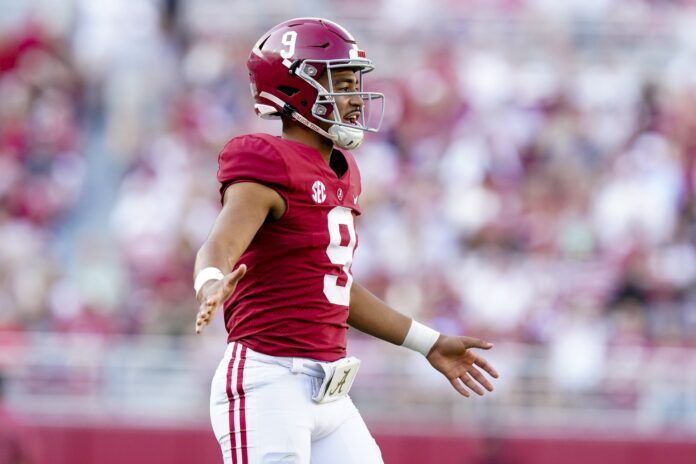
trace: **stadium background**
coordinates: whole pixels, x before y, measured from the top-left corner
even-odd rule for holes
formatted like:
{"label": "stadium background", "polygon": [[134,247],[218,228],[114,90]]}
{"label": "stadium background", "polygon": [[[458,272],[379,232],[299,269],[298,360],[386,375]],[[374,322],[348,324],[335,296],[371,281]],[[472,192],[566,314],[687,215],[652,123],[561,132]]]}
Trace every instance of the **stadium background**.
{"label": "stadium background", "polygon": [[195,306],[191,283],[193,257],[217,213],[216,154],[229,137],[251,131],[279,131],[278,125],[255,119],[244,65],[251,45],[268,27],[289,17],[322,15],[349,28],[379,67],[365,84],[387,94],[387,115],[381,134],[371,135],[358,153],[365,189],[354,275],[392,305],[445,332],[477,335],[497,343],[489,358],[502,374],[494,394],[465,401],[419,356],[351,332],[349,350],[364,360],[353,396],[381,445],[387,462],[474,464],[596,463],[695,463],[696,455],[696,2],[685,0],[364,0],[342,1],[105,0],[0,0],[0,413],[0,463],[209,463],[220,459],[207,417],[208,384],[225,345],[221,317],[199,337],[192,336]]}

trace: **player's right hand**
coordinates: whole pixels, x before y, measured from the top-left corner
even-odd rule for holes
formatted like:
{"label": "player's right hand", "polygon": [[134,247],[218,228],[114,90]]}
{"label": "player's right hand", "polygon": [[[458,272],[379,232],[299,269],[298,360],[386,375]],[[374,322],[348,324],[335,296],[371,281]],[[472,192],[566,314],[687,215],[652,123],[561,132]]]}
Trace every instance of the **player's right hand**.
{"label": "player's right hand", "polygon": [[198,335],[201,332],[204,326],[208,324],[215,312],[222,307],[227,300],[233,293],[238,283],[245,274],[247,270],[246,264],[241,264],[232,272],[228,274],[222,279],[216,281],[212,280],[206,283],[200,290],[198,297],[200,305],[196,320],[195,330]]}

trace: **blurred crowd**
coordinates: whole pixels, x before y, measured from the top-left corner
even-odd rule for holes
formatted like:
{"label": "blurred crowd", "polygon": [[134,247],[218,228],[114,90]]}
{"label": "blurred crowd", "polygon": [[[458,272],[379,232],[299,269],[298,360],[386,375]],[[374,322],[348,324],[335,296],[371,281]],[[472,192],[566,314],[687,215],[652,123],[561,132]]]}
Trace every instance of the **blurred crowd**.
{"label": "blurred crowd", "polygon": [[81,117],[84,88],[81,75],[74,65],[68,45],[63,37],[47,37],[40,24],[27,22],[12,30],[3,30],[0,34],[0,156],[0,308],[0,326],[6,329],[40,328],[52,325],[53,315],[47,305],[55,282],[62,272],[55,247],[59,232],[78,200],[85,175],[84,152],[84,134]]}
{"label": "blurred crowd", "polygon": [[[696,12],[688,1],[621,1],[559,2],[536,0],[442,2],[441,8],[423,11],[422,2],[361,1],[359,14],[339,2],[310,2],[315,16],[329,16],[351,29],[378,67],[365,86],[387,94],[387,113],[381,133],[370,136],[356,154],[363,176],[362,210],[358,225],[360,241],[354,266],[355,277],[397,308],[445,331],[549,346],[558,355],[583,353],[591,361],[615,346],[696,346],[696,29],[691,28]],[[63,1],[28,10],[0,32],[0,331],[83,331],[109,334],[191,334],[196,310],[192,288],[193,259],[219,209],[216,154],[230,137],[252,131],[279,132],[279,126],[255,119],[244,65],[252,44],[265,29],[296,12],[276,9],[278,16],[263,16],[262,6],[280,4],[267,0],[254,9],[244,2],[128,1]],[[61,23],[49,11],[70,6]],[[223,343],[221,320],[212,329]]]}

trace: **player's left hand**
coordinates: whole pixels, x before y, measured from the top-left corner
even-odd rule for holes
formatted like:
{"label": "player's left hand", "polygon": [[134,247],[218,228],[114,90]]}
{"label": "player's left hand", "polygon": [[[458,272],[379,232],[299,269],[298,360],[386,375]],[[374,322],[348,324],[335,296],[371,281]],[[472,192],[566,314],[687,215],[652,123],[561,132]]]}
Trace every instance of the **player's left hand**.
{"label": "player's left hand", "polygon": [[491,393],[494,387],[478,368],[482,369],[493,378],[498,378],[499,374],[488,362],[485,358],[472,351],[472,347],[487,350],[494,346],[490,343],[474,338],[462,336],[455,336],[441,335],[427,356],[427,359],[431,365],[445,376],[459,393],[468,398],[470,393],[464,385],[482,397],[484,393],[482,386]]}

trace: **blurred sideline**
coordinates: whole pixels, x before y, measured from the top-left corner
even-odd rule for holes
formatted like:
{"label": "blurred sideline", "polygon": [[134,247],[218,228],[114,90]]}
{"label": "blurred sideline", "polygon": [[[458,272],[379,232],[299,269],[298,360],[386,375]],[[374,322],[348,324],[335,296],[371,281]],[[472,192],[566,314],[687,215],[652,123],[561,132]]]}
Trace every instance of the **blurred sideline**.
{"label": "blurred sideline", "polygon": [[[570,434],[669,434],[673,438],[694,436],[696,432],[696,404],[693,393],[696,389],[696,360],[689,349],[677,348],[624,348],[581,364],[567,363],[565,353],[534,345],[499,343],[489,357],[503,375],[495,384],[496,392],[484,398],[462,399],[440,375],[432,370],[420,356],[396,347],[383,347],[381,342],[364,339],[351,340],[349,352],[365,360],[351,395],[369,422],[395,425],[417,423],[419,429],[451,426],[453,431],[472,429],[495,433],[540,433],[566,431]],[[94,422],[171,427],[188,427],[208,424],[207,406],[211,378],[224,347],[210,337],[103,337],[84,335],[53,335],[42,333],[20,333],[0,336],[0,361],[5,367],[7,404],[18,416],[31,423],[77,423]]]}

